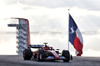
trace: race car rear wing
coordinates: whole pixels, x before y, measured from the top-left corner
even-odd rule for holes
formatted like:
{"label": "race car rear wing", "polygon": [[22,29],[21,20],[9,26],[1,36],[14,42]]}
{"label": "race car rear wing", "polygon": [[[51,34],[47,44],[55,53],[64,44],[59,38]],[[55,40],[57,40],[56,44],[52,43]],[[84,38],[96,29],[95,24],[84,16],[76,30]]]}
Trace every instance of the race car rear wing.
{"label": "race car rear wing", "polygon": [[30,48],[40,48],[44,46],[45,45],[29,45]]}

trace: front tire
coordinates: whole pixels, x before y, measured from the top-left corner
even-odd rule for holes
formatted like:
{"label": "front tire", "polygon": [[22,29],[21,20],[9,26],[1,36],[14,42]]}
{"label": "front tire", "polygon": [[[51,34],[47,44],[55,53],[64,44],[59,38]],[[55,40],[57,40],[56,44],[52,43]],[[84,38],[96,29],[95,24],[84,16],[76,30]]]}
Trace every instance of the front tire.
{"label": "front tire", "polygon": [[67,50],[63,50],[62,52],[62,56],[63,56],[67,59],[62,60],[65,62],[69,62],[70,60],[70,52]]}

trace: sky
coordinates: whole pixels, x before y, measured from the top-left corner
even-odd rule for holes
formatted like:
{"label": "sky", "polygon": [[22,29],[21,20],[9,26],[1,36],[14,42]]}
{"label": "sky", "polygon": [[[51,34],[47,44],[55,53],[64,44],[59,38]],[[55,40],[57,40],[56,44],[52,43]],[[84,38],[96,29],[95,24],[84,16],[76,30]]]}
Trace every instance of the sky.
{"label": "sky", "polygon": [[[70,9],[70,13],[74,19],[77,24],[79,28],[82,33],[83,39],[83,55],[81,56],[93,56],[97,57],[98,55],[100,58],[100,46],[99,42],[100,38],[100,18],[100,0],[0,0],[0,54],[3,55],[12,54],[16,54],[16,34],[14,33],[8,33],[11,32],[16,32],[16,28],[12,28],[7,26],[7,24],[11,23],[15,23],[18,21],[16,20],[12,20],[8,18],[15,17],[26,18],[28,19],[30,24],[31,38],[31,44],[41,44],[45,42],[48,42],[49,45],[54,47],[55,48],[60,48],[61,50],[66,49],[67,49],[68,39],[68,33],[67,35],[68,29],[68,9]],[[75,51],[74,47],[70,44],[70,51],[72,55],[75,55]],[[33,32],[39,32],[37,33],[31,33]]]}

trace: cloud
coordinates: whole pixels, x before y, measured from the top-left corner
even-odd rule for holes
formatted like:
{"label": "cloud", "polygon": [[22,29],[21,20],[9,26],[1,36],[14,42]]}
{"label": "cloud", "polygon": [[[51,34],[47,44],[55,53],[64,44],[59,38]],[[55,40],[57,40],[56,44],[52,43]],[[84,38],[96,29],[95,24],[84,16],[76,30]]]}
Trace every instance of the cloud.
{"label": "cloud", "polygon": [[1,4],[4,3],[7,5],[12,5],[20,3],[21,4],[25,5],[38,6],[44,7],[53,8],[66,7],[72,8],[75,7],[86,9],[91,10],[98,10],[99,12],[100,8],[97,6],[100,6],[99,2],[100,2],[99,0],[80,0],[82,1],[78,0],[5,0],[1,1]]}
{"label": "cloud", "polygon": [[[89,9],[96,10],[100,9],[100,8],[97,7],[100,6],[99,1],[100,3],[100,1],[96,0],[95,1],[93,0],[81,0],[83,1],[77,0],[73,0],[75,1],[69,0],[41,0],[43,1],[39,0],[34,0],[36,1],[31,2],[33,1],[30,2],[31,6],[32,4],[38,6],[53,7],[51,8],[60,7],[72,7],[70,8],[75,7],[85,8]],[[26,0],[26,4],[28,4],[30,3]],[[24,3],[25,3],[25,2],[24,1]]]}
{"label": "cloud", "polygon": [[95,57],[100,57],[100,51],[96,51],[92,49],[88,49],[87,52],[86,50],[82,56]]}
{"label": "cloud", "polygon": [[[38,29],[42,27],[43,29],[48,27],[50,29],[61,29],[59,30],[63,29],[65,30],[65,28],[67,28],[68,17],[67,14],[68,16],[67,11],[68,7],[64,7],[50,8],[41,6],[33,6],[29,4],[25,5],[26,4],[20,4],[24,2],[24,3],[28,2],[26,3],[30,2],[28,3],[33,2],[40,2],[37,4],[41,5],[39,4],[42,3],[40,0],[36,0],[32,1],[33,0],[28,1],[26,0],[22,2],[21,0],[20,0],[18,5],[17,3],[15,4],[11,4],[14,6],[8,5],[10,6],[5,6],[2,10],[1,8],[2,12],[1,10],[1,15],[2,15],[4,16],[0,16],[1,18],[6,17],[20,17],[27,18],[31,21],[29,22],[34,22],[30,24],[32,24],[35,26],[31,29],[36,30],[40,30]],[[81,30],[91,30],[91,27],[94,31],[95,29],[96,31],[99,26],[98,22],[99,20],[99,16],[96,15],[100,15],[99,13],[100,13],[99,11],[90,11],[86,9],[82,9],[75,6],[73,7],[72,7],[70,11],[77,24],[79,25],[80,28],[81,26]],[[64,2],[60,0],[58,0],[57,3],[59,2],[60,3]],[[48,1],[43,0],[44,4],[45,3],[50,0],[46,0]],[[94,22],[96,18],[96,23],[94,23]],[[55,2],[57,1],[55,0],[54,0]],[[70,0],[65,0],[68,1]],[[2,14],[7,14],[5,15]],[[52,2],[51,0],[50,2]],[[43,5],[45,6],[45,4]],[[86,24],[87,22],[87,26]],[[76,0],[75,1],[76,3]],[[87,28],[84,28],[85,27]]]}
{"label": "cloud", "polygon": [[19,1],[17,0],[1,0],[0,4],[1,3],[2,3],[6,5],[13,5],[17,3]]}
{"label": "cloud", "polygon": [[[100,21],[99,23],[100,19],[99,17],[100,15],[96,16],[91,14],[91,16],[89,13],[89,15],[82,17],[85,18],[81,21],[79,22],[83,23],[83,26],[81,26],[82,29],[86,31],[97,31],[100,27]],[[81,18],[81,17],[80,16],[80,18]],[[85,28],[84,29],[84,27],[85,27]]]}
{"label": "cloud", "polygon": [[49,34],[47,33],[42,35],[40,34],[37,35],[31,34],[31,40],[33,41],[30,41],[34,44],[39,44],[40,43],[41,44],[45,42],[47,42],[49,46],[51,46],[55,48],[55,49],[59,49],[64,50],[62,49],[67,49],[67,35],[61,35],[57,34],[59,35],[55,34],[57,35],[53,34]]}
{"label": "cloud", "polygon": [[[2,38],[0,34],[0,39],[1,37],[0,42],[0,55],[13,55],[17,54],[16,51],[16,35],[7,35],[5,36],[4,34]],[[9,36],[9,37],[8,38],[8,36]],[[4,37],[4,38],[3,39],[3,37]]]}
{"label": "cloud", "polygon": [[[99,2],[100,2],[99,0],[94,0],[96,1],[92,0],[80,0],[82,1],[78,0],[73,0],[75,1],[71,0],[26,0],[22,1],[24,0],[19,0],[19,3],[30,5],[36,6],[40,6],[52,8],[65,7],[70,7],[68,8],[77,7],[90,10],[100,10],[100,8],[97,6],[100,6]],[[12,0],[12,2],[13,2],[13,1]]]}
{"label": "cloud", "polygon": [[100,47],[99,49],[100,43],[99,45],[100,35],[98,34],[96,35],[83,35],[84,43],[84,49],[85,51],[91,49],[96,51],[100,51]]}

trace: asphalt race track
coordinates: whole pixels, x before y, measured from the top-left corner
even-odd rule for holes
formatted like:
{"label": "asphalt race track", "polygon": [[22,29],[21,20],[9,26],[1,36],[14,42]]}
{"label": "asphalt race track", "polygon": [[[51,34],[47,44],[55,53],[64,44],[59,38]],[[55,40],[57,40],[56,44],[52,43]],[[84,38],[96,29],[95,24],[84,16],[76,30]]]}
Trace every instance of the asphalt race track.
{"label": "asphalt race track", "polygon": [[68,62],[67,63],[62,61],[63,60],[53,61],[48,61],[40,62],[31,60],[27,60],[27,62],[25,59],[24,61],[22,56],[14,55],[0,55],[0,66],[100,66],[100,57],[74,57],[72,61]]}

